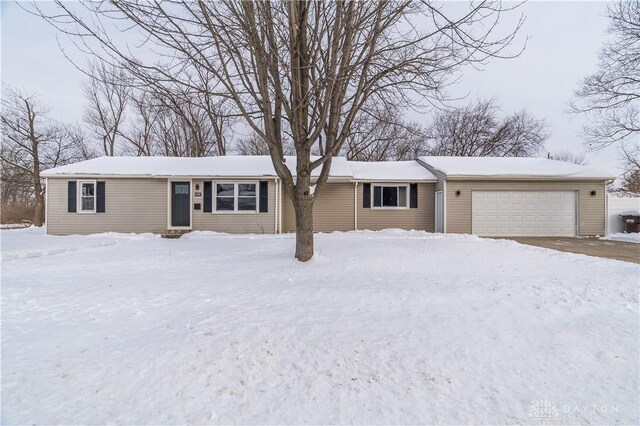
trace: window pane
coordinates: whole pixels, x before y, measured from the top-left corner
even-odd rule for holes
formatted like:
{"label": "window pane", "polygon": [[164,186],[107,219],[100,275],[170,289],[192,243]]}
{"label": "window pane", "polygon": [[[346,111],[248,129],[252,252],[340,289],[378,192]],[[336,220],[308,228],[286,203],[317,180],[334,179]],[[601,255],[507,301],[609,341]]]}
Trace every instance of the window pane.
{"label": "window pane", "polygon": [[83,183],[82,186],[82,196],[93,196],[94,194],[94,184],[92,183]]}
{"label": "window pane", "polygon": [[94,197],[82,197],[81,209],[84,211],[93,211],[94,209]]}
{"label": "window pane", "polygon": [[238,184],[238,195],[241,196],[250,196],[255,197],[256,193],[256,185],[254,184]]}
{"label": "window pane", "polygon": [[256,211],[256,198],[254,197],[239,197],[238,200],[238,210],[241,211]]}
{"label": "window pane", "polygon": [[373,206],[376,207],[381,207],[382,205],[382,187],[378,186],[374,186],[373,188],[374,196],[374,201]]}
{"label": "window pane", "polygon": [[216,191],[217,196],[221,196],[232,197],[234,196],[234,184],[218,184],[216,185],[217,189]]}
{"label": "window pane", "polygon": [[398,187],[383,187],[383,206],[388,207],[398,207]]}
{"label": "window pane", "polygon": [[403,186],[402,186],[398,188],[399,192],[398,199],[398,206],[401,207],[406,207],[407,205],[407,187]]}
{"label": "window pane", "polygon": [[218,197],[217,199],[216,197],[216,210],[227,211],[233,211],[234,209],[234,198],[223,197],[223,198]]}
{"label": "window pane", "polygon": [[174,193],[177,194],[189,194],[189,184],[175,184],[174,187]]}

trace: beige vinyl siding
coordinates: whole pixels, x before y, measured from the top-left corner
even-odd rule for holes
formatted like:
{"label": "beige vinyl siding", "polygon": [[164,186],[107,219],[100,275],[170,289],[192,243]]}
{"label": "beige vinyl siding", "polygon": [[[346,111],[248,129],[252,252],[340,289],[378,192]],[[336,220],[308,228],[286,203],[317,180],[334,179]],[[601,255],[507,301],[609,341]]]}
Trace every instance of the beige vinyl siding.
{"label": "beige vinyl siding", "polygon": [[[321,232],[344,231],[354,230],[354,183],[327,183],[318,196],[314,204],[314,232]],[[283,187],[283,232],[295,232],[295,214],[292,203]]]}
{"label": "beige vinyl siding", "polygon": [[358,230],[379,230],[389,228],[397,228],[411,230],[425,230],[429,232],[434,232],[435,228],[435,183],[418,183],[418,208],[396,209],[385,209],[363,208],[363,183],[358,183]]}
{"label": "beige vinyl siding", "polygon": [[[577,214],[578,234],[582,236],[603,235],[605,228],[605,200],[606,194],[604,181],[505,181],[494,181],[486,180],[468,181],[447,179],[446,188],[446,230],[450,233],[472,233],[472,191],[501,191],[577,191]],[[590,191],[597,191],[595,196],[590,195]],[[461,193],[459,197],[455,194],[459,189]]]}
{"label": "beige vinyl siding", "polygon": [[[201,210],[193,210],[192,219],[192,230],[205,230],[229,233],[275,233],[275,194],[276,186],[273,180],[268,180],[268,212],[264,213],[216,213],[204,213],[203,195],[196,197],[195,192],[204,193],[204,180],[198,180],[194,179],[192,186],[194,196],[193,203],[201,203]],[[214,183],[242,183],[242,182],[259,184],[259,180],[224,180],[220,179],[216,180],[212,179]],[[213,205],[215,211],[215,187],[213,187]],[[199,189],[195,190],[197,184]]]}
{"label": "beige vinyl siding", "polygon": [[79,179],[57,178],[48,178],[47,197],[47,232],[54,235],[85,234],[108,232],[131,232],[135,233],[150,232],[159,233],[167,229],[167,179],[141,178],[96,178],[96,180],[105,182],[105,213],[68,213],[68,181],[95,180],[93,178]]}

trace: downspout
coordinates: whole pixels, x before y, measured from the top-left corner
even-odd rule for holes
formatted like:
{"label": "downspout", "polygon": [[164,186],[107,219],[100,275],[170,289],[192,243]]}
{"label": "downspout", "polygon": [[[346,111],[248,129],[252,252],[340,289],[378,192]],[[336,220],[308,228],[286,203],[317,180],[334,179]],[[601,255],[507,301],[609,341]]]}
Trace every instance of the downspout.
{"label": "downspout", "polygon": [[358,213],[357,215],[358,209],[358,181],[354,182],[354,230],[358,230]]}
{"label": "downspout", "polygon": [[447,183],[446,179],[443,179],[443,210],[442,208],[443,214],[443,233],[447,234],[447,188],[446,190]]}

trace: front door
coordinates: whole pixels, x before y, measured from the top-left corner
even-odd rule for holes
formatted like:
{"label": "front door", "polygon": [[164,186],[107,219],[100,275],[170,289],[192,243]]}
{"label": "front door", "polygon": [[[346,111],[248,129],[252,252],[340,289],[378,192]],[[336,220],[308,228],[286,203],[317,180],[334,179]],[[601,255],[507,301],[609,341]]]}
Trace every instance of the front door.
{"label": "front door", "polygon": [[171,227],[190,227],[190,182],[171,182]]}

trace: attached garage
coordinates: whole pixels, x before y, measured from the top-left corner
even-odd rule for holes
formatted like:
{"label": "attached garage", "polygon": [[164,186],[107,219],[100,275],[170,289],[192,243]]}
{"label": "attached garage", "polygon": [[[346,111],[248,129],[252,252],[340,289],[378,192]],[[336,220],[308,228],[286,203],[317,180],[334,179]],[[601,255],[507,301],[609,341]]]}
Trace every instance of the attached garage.
{"label": "attached garage", "polygon": [[606,212],[606,184],[613,179],[612,175],[585,166],[539,158],[469,157],[420,157],[419,161],[438,177],[436,205],[443,207],[436,214],[436,218],[443,217],[443,223],[436,227],[447,233],[464,233],[490,237],[531,236],[587,236],[604,235]]}
{"label": "attached garage", "polygon": [[472,191],[472,233],[479,236],[575,236],[577,229],[576,191]]}

